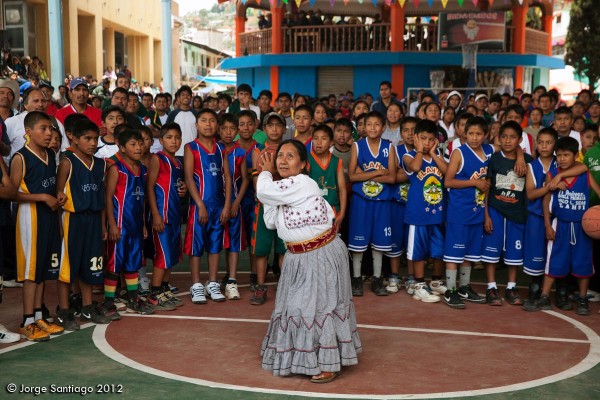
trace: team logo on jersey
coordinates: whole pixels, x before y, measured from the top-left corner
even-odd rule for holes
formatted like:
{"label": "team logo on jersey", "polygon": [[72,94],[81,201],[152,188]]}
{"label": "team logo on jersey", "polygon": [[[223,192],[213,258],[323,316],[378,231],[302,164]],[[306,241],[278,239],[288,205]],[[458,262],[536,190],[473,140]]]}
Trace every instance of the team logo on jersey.
{"label": "team logo on jersey", "polygon": [[362,186],[362,190],[366,197],[375,197],[379,195],[382,191],[384,186],[380,183],[373,181],[365,181]]}
{"label": "team logo on jersey", "polygon": [[408,191],[408,190],[410,186],[409,184],[400,184],[399,187],[399,191],[400,199],[404,200],[402,201],[407,201]]}
{"label": "team logo on jersey", "polygon": [[138,201],[143,197],[145,193],[144,192],[141,188],[140,186],[136,186],[135,191],[130,194],[137,199],[135,200],[139,200]]}
{"label": "team logo on jersey", "polygon": [[209,171],[213,176],[217,176],[218,173],[220,169],[218,168],[216,163],[210,163],[209,167]]}
{"label": "team logo on jersey", "polygon": [[480,207],[484,207],[485,197],[485,193],[476,188],[475,191],[475,202],[476,206]]}
{"label": "team logo on jersey", "polygon": [[436,205],[440,203],[443,198],[443,194],[442,185],[439,179],[434,176],[430,176],[426,181],[423,188],[423,192],[424,198],[427,203],[431,205]]}

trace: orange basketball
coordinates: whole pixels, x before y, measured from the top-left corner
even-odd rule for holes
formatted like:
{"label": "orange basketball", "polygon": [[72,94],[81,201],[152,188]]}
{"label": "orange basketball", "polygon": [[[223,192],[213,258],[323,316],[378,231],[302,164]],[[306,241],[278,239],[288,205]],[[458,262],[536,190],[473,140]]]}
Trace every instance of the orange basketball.
{"label": "orange basketball", "polygon": [[598,205],[588,209],[584,214],[582,220],[582,226],[587,235],[594,239],[600,240],[600,205]]}

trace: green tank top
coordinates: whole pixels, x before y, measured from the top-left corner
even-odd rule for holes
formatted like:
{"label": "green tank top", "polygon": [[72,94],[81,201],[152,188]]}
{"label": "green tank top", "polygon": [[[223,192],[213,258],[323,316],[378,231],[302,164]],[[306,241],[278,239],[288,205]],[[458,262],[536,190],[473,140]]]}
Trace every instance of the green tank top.
{"label": "green tank top", "polygon": [[335,156],[331,155],[328,165],[322,166],[315,158],[312,153],[309,153],[309,167],[310,165],[309,176],[315,181],[316,181],[320,189],[325,200],[338,212],[340,207],[339,193],[337,183],[337,168],[340,160]]}

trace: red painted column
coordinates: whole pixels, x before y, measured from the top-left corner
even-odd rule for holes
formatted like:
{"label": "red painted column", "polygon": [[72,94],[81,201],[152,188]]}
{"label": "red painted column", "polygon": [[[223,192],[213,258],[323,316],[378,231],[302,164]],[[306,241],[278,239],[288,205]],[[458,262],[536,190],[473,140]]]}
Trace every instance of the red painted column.
{"label": "red painted column", "polygon": [[543,16],[543,28],[544,32],[548,34],[547,43],[548,48],[547,49],[547,55],[550,56],[552,55],[552,33],[553,29],[552,27],[553,23],[553,19],[554,19],[552,14],[548,15]]}
{"label": "red painted column", "polygon": [[[275,2],[275,3],[271,5],[272,23],[272,54],[281,54],[283,51],[283,34],[282,25],[284,13],[284,9]],[[270,66],[270,82],[271,86],[270,89],[273,94],[273,99],[276,99],[279,93],[279,70],[278,66]]]}
{"label": "red painted column", "polygon": [[[513,24],[514,28],[512,42],[512,51],[517,54],[525,54],[526,26],[526,18],[529,7],[526,3],[520,5],[516,2],[512,6],[513,16]],[[518,65],[515,69],[515,73],[514,88],[522,88],[524,80],[524,68]]]}
{"label": "red painted column", "polygon": [[[398,2],[393,2],[390,7],[391,9],[390,21],[391,27],[390,26],[391,41],[390,48],[392,52],[400,52],[404,51],[404,41],[405,19],[405,11],[404,7],[401,7]],[[404,92],[404,65],[400,64],[396,64],[392,66],[392,77],[391,81],[393,90],[397,92],[402,99]]]}
{"label": "red painted column", "polygon": [[240,57],[242,54],[240,35],[240,34],[245,32],[245,22],[246,18],[242,16],[236,16],[235,18],[236,40],[236,57]]}

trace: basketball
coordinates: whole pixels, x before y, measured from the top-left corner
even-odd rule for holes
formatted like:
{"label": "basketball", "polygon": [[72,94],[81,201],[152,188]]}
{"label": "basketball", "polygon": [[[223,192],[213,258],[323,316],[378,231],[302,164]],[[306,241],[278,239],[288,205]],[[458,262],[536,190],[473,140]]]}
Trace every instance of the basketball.
{"label": "basketball", "polygon": [[600,205],[592,207],[585,212],[582,219],[582,226],[587,235],[594,239],[600,239]]}

